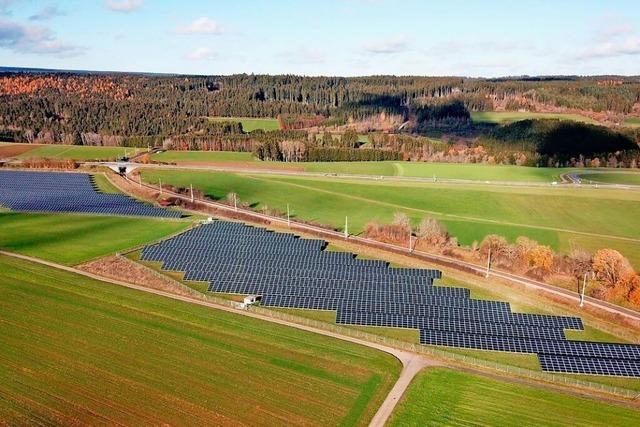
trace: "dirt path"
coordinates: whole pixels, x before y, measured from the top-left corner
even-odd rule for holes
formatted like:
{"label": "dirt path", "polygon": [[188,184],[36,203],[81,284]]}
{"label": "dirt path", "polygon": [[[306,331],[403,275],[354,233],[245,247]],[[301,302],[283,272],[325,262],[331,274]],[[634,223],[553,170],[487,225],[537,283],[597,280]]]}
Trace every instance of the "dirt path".
{"label": "dirt path", "polygon": [[385,352],[395,357],[402,363],[403,367],[400,375],[387,397],[371,421],[371,426],[383,426],[415,375],[425,366],[443,366],[442,362],[428,358],[423,355],[416,354],[379,344],[329,331],[274,318],[244,310],[240,310],[187,296],[178,295],[157,289],[153,289],[119,280],[101,276],[71,267],[55,263],[38,258],[0,250],[0,254],[11,257],[24,260],[80,275],[96,280],[121,286],[181,301],[245,316],[294,328],[346,341]]}

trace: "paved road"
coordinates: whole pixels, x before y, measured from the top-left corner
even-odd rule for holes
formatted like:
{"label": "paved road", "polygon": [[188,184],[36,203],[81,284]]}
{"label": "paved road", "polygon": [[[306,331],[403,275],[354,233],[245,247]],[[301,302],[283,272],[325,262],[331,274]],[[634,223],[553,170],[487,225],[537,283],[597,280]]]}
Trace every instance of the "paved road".
{"label": "paved road", "polygon": [[[486,266],[466,262],[455,258],[418,251],[394,245],[356,236],[348,236],[349,241],[418,258],[425,261],[481,275],[486,275]],[[334,239],[345,239],[343,233],[291,220],[289,224],[286,219],[239,208],[235,208],[224,204],[203,199],[195,198],[197,202],[212,208],[232,214],[240,213],[247,217],[262,221],[266,221],[286,226],[292,229]],[[489,273],[490,276],[510,281],[534,290],[540,290],[561,297],[566,301],[572,304],[579,305],[580,299],[578,293],[557,287],[522,276],[496,269],[492,269]],[[640,323],[640,312],[586,296],[584,302],[605,312],[621,316]],[[171,196],[189,202],[191,197],[182,194],[176,193],[163,189],[163,193]],[[142,182],[142,186],[155,191],[159,191],[157,187]],[[131,181],[134,185],[139,185],[138,182]]]}
{"label": "paved road", "polygon": [[134,284],[124,281],[104,277],[71,267],[55,263],[38,258],[0,250],[0,254],[11,257],[32,262],[87,277],[92,279],[117,285],[185,302],[207,307],[286,326],[346,341],[385,352],[395,357],[401,362],[403,367],[400,375],[387,397],[373,418],[370,425],[380,427],[384,425],[415,375],[426,366],[441,366],[442,362],[427,358],[426,356],[408,352],[384,345],[313,327],[299,324],[243,310],[237,309],[190,297],[175,294]]}

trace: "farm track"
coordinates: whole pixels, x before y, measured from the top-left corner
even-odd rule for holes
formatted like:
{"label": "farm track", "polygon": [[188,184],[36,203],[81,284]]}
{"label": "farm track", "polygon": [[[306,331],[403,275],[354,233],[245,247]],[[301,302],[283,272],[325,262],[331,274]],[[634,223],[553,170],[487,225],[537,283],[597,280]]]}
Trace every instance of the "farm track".
{"label": "farm track", "polygon": [[427,366],[442,366],[443,364],[437,360],[429,359],[423,355],[412,353],[376,343],[309,326],[270,317],[244,310],[236,309],[190,297],[150,288],[123,281],[101,276],[71,267],[51,262],[38,258],[0,250],[0,255],[8,256],[87,277],[92,279],[176,300],[219,310],[298,329],[308,332],[314,333],[364,346],[390,354],[399,360],[402,364],[402,370],[398,379],[371,421],[370,426],[380,427],[384,425],[402,396],[417,373]]}

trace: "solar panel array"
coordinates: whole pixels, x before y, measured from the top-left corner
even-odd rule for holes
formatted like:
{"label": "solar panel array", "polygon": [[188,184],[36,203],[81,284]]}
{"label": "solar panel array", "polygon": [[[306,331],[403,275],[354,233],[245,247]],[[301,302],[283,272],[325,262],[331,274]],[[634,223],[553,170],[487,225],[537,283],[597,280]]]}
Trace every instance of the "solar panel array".
{"label": "solar panel array", "polygon": [[141,202],[122,194],[109,194],[98,191],[90,174],[77,173],[47,172],[0,171],[0,205],[15,211],[92,213],[131,216],[174,217],[180,217],[180,213],[160,208]]}
{"label": "solar panel array", "polygon": [[163,262],[163,269],[185,271],[185,279],[209,282],[209,292],[261,295],[265,306],[337,311],[336,322],[342,324],[379,326],[420,330],[420,343],[476,349],[537,354],[544,371],[640,377],[640,346],[566,340],[564,329],[583,330],[583,324],[580,318],[512,312],[509,303],[471,299],[468,289],[434,286],[433,280],[442,277],[438,270],[391,268],[385,262],[358,259],[351,253],[325,251],[326,242],[299,238],[290,234],[272,232],[236,223],[218,221],[195,228],[165,241],[145,247],[142,253],[142,260]]}

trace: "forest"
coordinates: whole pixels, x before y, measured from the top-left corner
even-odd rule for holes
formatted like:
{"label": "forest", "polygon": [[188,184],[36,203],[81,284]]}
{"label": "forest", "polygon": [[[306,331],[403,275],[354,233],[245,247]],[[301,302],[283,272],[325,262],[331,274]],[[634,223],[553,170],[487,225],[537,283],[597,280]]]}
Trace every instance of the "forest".
{"label": "forest", "polygon": [[[527,136],[528,145],[522,151],[564,162],[575,156],[604,154],[637,148],[638,132],[610,130],[596,127],[532,123],[499,129],[472,122],[470,111],[578,111],[619,122],[629,115],[640,115],[640,77],[578,77],[479,79],[452,77],[371,76],[367,77],[307,77],[288,75],[181,76],[98,73],[94,74],[5,72],[0,74],[0,141],[87,145],[152,146],[168,145],[173,148],[269,152],[263,145],[288,143],[289,156],[275,156],[296,159],[413,159],[423,147],[406,150],[396,144],[380,144],[367,154],[357,147],[325,146],[315,136],[330,126],[342,132],[352,124],[364,123],[372,119],[393,124],[392,133],[433,136],[477,146],[478,142],[503,154],[512,151]],[[213,116],[234,117],[278,117],[282,131],[245,133],[238,123],[214,123],[206,119]],[[573,134],[588,140],[588,146],[566,146],[557,141]],[[389,130],[371,125],[366,131]],[[305,144],[304,155],[299,146]]]}

